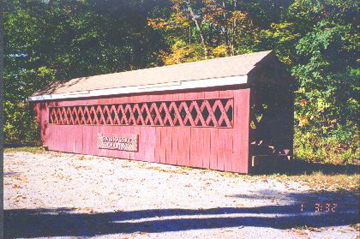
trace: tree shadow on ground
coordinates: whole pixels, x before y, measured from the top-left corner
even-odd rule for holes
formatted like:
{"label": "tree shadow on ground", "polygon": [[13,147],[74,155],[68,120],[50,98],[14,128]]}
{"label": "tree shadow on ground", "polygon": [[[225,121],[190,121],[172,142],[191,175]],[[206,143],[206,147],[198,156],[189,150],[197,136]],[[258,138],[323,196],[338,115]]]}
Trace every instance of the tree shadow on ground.
{"label": "tree shadow on ground", "polygon": [[[320,227],[339,226],[359,223],[359,213],[358,209],[359,203],[357,195],[350,192],[344,193],[331,193],[295,193],[286,195],[288,204],[284,205],[271,205],[256,207],[226,207],[203,209],[154,209],[118,212],[98,213],[79,213],[75,209],[67,208],[43,209],[16,209],[4,211],[5,221],[5,238],[19,237],[26,238],[43,237],[66,236],[86,237],[90,236],[140,232],[153,233],[185,231],[186,230],[243,227],[259,227],[281,229],[288,229],[305,226]],[[260,199],[267,195],[275,195],[276,191],[262,191],[255,195],[229,195],[235,198],[243,198]],[[316,212],[316,203],[323,206],[322,212]],[[326,203],[332,204],[330,210],[326,213]],[[332,209],[335,202],[337,208]]]}

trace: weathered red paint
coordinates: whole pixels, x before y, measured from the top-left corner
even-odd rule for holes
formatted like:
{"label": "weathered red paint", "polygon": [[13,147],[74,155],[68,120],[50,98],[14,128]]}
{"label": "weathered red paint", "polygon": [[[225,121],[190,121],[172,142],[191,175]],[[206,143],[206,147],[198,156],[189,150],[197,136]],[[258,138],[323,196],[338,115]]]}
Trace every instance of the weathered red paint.
{"label": "weathered red paint", "polygon": [[[163,93],[144,95],[121,96],[104,98],[83,99],[56,101],[48,101],[34,104],[38,122],[41,128],[41,135],[43,143],[51,150],[104,156],[138,160],[160,163],[212,169],[243,173],[249,173],[249,156],[250,92],[250,88],[233,88],[200,90],[189,92]],[[93,105],[150,102],[161,101],[194,100],[213,99],[233,98],[233,117],[232,127],[224,128],[209,127],[169,126],[143,126],[135,125],[131,126],[113,125],[87,125],[83,124],[73,125],[60,125],[49,123],[49,107],[63,106]],[[97,133],[120,135],[133,134],[139,134],[139,151],[135,152],[101,149],[97,147]]]}

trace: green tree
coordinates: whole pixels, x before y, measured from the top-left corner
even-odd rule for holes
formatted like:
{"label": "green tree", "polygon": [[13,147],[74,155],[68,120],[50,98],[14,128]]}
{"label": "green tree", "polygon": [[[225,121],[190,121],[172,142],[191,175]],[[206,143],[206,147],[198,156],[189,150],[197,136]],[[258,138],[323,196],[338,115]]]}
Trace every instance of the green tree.
{"label": "green tree", "polygon": [[167,40],[169,47],[168,51],[163,51],[161,55],[164,64],[174,64],[184,62],[216,57],[240,54],[240,53],[251,52],[254,48],[258,33],[260,32],[258,27],[254,25],[248,14],[243,8],[239,1],[235,0],[171,0],[171,6],[170,11],[166,14],[160,17],[149,18],[149,25],[163,34]]}
{"label": "green tree", "polygon": [[279,24],[272,24],[272,29],[264,30],[265,36],[269,36],[281,60],[287,64],[298,82],[299,87],[296,93],[295,110],[295,123],[296,135],[295,140],[298,156],[312,160],[341,163],[350,163],[356,160],[357,122],[359,107],[358,97],[359,93],[358,53],[357,44],[359,23],[357,17],[357,1],[343,1],[329,0],[317,2],[304,0],[296,0],[289,8],[287,13]]}
{"label": "green tree", "polygon": [[[25,140],[33,140],[29,136],[34,134],[34,130],[30,130],[34,124],[29,114],[30,110],[27,99],[31,94],[57,80],[67,80],[71,78],[143,68],[156,64],[158,56],[157,52],[164,47],[164,42],[160,34],[147,25],[147,19],[153,11],[163,5],[162,1],[134,1],[62,0],[44,1],[38,0],[5,0],[4,5],[4,41],[5,61],[4,74],[5,82],[4,86],[5,120],[4,130],[6,143],[18,143]],[[29,130],[33,134],[28,134]]]}
{"label": "green tree", "polygon": [[32,140],[36,127],[29,112],[29,106],[26,100],[32,93],[47,86],[54,81],[98,74],[123,71],[159,65],[166,65],[265,50],[274,49],[279,58],[298,81],[295,104],[295,154],[302,158],[315,161],[339,163],[351,163],[356,161],[358,136],[357,131],[359,83],[358,34],[359,29],[358,4],[356,0],[283,0],[279,1],[265,0],[136,0],[132,1],[118,0],[4,0],[4,50],[5,54],[4,73],[4,121],[5,143],[11,143]]}

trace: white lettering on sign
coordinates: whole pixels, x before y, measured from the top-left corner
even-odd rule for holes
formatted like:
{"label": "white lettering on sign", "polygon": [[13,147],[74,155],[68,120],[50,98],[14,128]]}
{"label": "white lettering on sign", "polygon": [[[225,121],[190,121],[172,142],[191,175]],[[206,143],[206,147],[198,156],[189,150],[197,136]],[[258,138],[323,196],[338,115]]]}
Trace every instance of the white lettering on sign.
{"label": "white lettering on sign", "polygon": [[134,152],[138,151],[138,135],[134,135],[124,136],[118,137],[120,136],[105,135],[98,133],[97,140],[97,144],[98,148],[103,149],[112,149],[124,151],[130,151]]}

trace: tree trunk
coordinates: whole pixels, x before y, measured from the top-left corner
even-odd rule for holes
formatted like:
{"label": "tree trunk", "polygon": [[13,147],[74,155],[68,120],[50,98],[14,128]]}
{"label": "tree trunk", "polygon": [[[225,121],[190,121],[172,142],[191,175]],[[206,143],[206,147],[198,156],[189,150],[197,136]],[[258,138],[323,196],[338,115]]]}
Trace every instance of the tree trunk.
{"label": "tree trunk", "polygon": [[192,41],[191,37],[192,39],[192,31],[191,26],[189,26],[188,33],[189,40],[189,44],[193,43],[192,42],[191,39]]}
{"label": "tree trunk", "polygon": [[224,10],[223,14],[224,30],[225,43],[227,50],[227,55],[229,52],[229,48],[231,48],[231,43],[229,38],[228,29],[226,26],[227,18],[226,13],[226,9],[225,0],[223,0],[222,2],[223,12]]}
{"label": "tree trunk", "polygon": [[195,24],[200,36],[201,42],[204,48],[204,53],[205,59],[207,59],[208,51],[207,52],[207,47],[205,41],[205,40],[202,29],[197,19],[196,18],[195,14],[192,9],[190,5],[190,1],[188,1],[187,4],[189,11],[193,21],[194,21]]}
{"label": "tree trunk", "polygon": [[[233,19],[232,30],[232,54],[234,57],[235,53],[235,44],[236,44],[235,40],[236,36],[236,25],[237,23],[235,18]],[[237,6],[237,0],[234,0],[233,3],[233,10],[235,13]]]}

